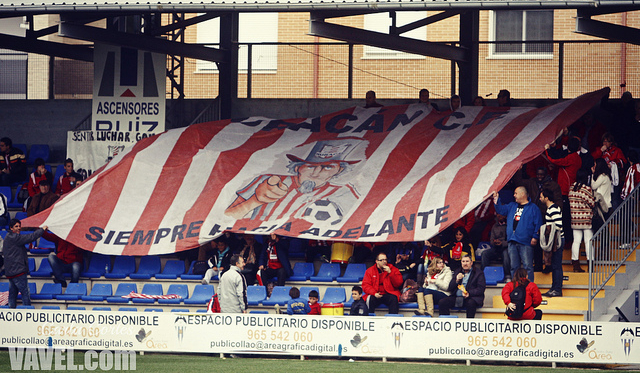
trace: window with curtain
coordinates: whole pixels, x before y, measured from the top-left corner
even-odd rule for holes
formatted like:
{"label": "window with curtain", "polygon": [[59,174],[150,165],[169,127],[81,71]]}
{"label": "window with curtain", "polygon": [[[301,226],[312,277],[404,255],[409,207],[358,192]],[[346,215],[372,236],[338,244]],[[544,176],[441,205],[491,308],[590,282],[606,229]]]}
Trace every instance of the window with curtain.
{"label": "window with curtain", "polygon": [[[504,10],[504,11],[493,11],[493,41],[525,41],[529,42],[538,40],[545,41],[553,40],[553,10]],[[538,54],[547,55],[553,53],[553,43],[506,43],[506,44],[493,44],[493,54],[498,55],[528,55]]]}

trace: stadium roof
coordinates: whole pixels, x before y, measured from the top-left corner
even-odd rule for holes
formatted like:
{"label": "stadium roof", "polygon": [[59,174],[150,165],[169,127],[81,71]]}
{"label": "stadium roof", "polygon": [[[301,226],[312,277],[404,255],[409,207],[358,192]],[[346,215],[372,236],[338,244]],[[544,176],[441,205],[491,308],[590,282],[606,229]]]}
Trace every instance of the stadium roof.
{"label": "stadium roof", "polygon": [[283,12],[341,11],[359,11],[372,12],[398,10],[460,10],[523,9],[558,9],[567,8],[571,9],[613,7],[632,9],[640,9],[640,0],[537,0],[523,0],[515,1],[493,0],[391,0],[384,1],[376,0],[257,0],[250,1],[242,0],[186,1],[115,1],[111,0],[91,1],[68,1],[63,0],[51,1],[28,1],[0,0],[0,14],[19,15],[76,12],[197,12],[223,11],[246,12],[266,11]]}

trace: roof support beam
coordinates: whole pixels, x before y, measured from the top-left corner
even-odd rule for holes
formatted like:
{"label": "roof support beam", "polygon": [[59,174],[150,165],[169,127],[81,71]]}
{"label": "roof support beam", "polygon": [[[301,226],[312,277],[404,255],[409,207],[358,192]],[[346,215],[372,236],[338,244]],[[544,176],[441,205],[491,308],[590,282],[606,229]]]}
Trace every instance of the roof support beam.
{"label": "roof support beam", "polygon": [[184,56],[209,61],[225,63],[227,60],[225,53],[218,49],[195,45],[173,42],[158,38],[143,35],[111,31],[104,29],[88,26],[74,24],[66,22],[61,22],[58,35],[80,40],[90,41],[129,47],[159,53]]}
{"label": "roof support beam", "polygon": [[458,11],[445,11],[440,13],[439,13],[421,20],[416,21],[400,27],[396,27],[395,32],[392,31],[391,34],[395,35],[399,35],[420,27],[428,25],[451,17],[462,13]]}
{"label": "roof support beam", "polygon": [[189,26],[215,18],[219,17],[225,13],[207,13],[202,15],[190,18],[183,21],[178,22],[167,25],[156,29],[149,33],[146,33],[146,35],[159,36],[164,34],[181,28],[185,28]]}
{"label": "roof support beam", "polygon": [[313,14],[310,23],[310,35],[328,38],[358,44],[363,44],[383,48],[432,57],[458,61],[468,61],[467,50],[462,48],[437,43],[422,41],[410,38],[397,36],[329,23],[322,21],[316,20]]}
{"label": "roof support beam", "polygon": [[93,62],[93,50],[86,46],[72,45],[52,42],[3,34],[0,34],[0,47],[12,50],[51,56]]}
{"label": "roof support beam", "polygon": [[589,15],[585,16],[582,12],[578,11],[578,16],[576,19],[576,32],[579,33],[588,35],[627,43],[629,44],[640,45],[640,29],[630,27],[617,25],[591,19]]}

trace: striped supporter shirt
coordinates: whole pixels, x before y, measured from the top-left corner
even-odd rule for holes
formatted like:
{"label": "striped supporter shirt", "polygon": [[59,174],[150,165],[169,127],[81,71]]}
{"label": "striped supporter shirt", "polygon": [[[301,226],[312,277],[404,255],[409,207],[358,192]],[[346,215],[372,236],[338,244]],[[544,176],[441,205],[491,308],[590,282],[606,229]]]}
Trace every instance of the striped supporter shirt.
{"label": "striped supporter shirt", "polygon": [[545,215],[545,223],[554,223],[559,231],[561,232],[561,237],[564,238],[564,234],[562,220],[562,216],[560,208],[556,203],[547,208]]}

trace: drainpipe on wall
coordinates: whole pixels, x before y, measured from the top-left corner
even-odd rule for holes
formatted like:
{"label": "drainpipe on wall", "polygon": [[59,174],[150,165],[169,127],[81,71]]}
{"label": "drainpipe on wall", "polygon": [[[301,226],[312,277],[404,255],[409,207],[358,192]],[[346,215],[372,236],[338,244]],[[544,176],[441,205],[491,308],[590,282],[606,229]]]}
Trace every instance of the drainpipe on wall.
{"label": "drainpipe on wall", "polygon": [[[622,43],[621,48],[621,53],[620,82],[621,80],[620,87],[620,97],[625,92],[626,88],[626,70],[627,52],[627,48],[626,43]],[[627,26],[627,12],[623,12],[621,15],[621,22],[623,27]]]}
{"label": "drainpipe on wall", "polygon": [[313,99],[318,98],[319,84],[319,37],[315,35],[314,40],[315,44],[314,45],[314,52],[313,57],[314,55],[313,68]]}

